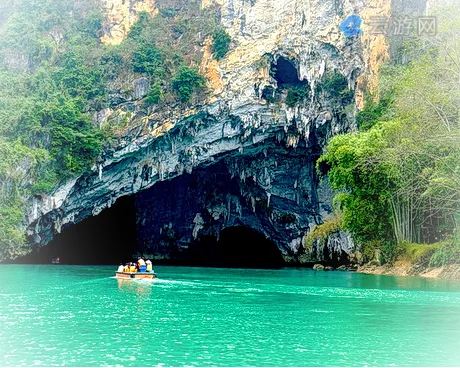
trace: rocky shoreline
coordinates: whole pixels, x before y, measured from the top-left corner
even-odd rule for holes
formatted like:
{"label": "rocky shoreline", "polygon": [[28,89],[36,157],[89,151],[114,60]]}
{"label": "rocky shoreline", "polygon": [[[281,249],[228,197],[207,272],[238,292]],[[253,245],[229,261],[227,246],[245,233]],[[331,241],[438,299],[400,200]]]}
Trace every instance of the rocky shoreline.
{"label": "rocky shoreline", "polygon": [[397,261],[394,265],[385,265],[381,266],[371,265],[365,265],[358,268],[357,272],[369,274],[381,275],[404,276],[415,276],[428,278],[451,279],[460,279],[460,264],[454,264],[438,267],[430,267],[425,265],[413,264],[401,261]]}
{"label": "rocky shoreline", "polygon": [[460,279],[460,264],[454,264],[438,267],[431,267],[419,264],[413,264],[401,261],[397,261],[392,265],[380,265],[382,266],[367,264],[362,266],[352,265],[343,265],[336,268],[329,266],[325,266],[321,264],[314,264],[312,268],[318,271],[331,271],[335,270],[340,271],[349,271],[367,274],[381,275],[398,276],[412,276],[428,278],[449,279]]}

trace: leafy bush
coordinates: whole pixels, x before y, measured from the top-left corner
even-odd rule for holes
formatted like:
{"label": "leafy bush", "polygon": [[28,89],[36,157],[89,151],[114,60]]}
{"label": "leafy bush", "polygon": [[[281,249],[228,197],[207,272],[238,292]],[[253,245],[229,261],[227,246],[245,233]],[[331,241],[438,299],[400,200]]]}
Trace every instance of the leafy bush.
{"label": "leafy bush", "polygon": [[146,12],[144,11],[139,13],[138,17],[138,21],[132,25],[128,34],[128,38],[130,38],[134,40],[138,40],[139,39],[142,32],[145,27],[150,19],[150,15]]}
{"label": "leafy bush", "polygon": [[460,243],[454,239],[449,241],[448,241],[441,244],[436,248],[431,256],[429,263],[430,266],[437,267],[443,266],[451,264],[456,264],[460,263]]}
{"label": "leafy bush", "polygon": [[31,188],[31,194],[47,193],[51,191],[58,182],[58,177],[57,173],[53,170],[46,170],[41,176],[38,180],[38,181],[33,184]]}
{"label": "leafy bush", "polygon": [[186,67],[182,67],[179,71],[177,75],[172,79],[172,86],[173,90],[177,93],[180,98],[182,102],[188,102],[195,91],[202,89],[205,85],[206,79],[202,76],[199,73],[197,69]]}
{"label": "leafy bush", "polygon": [[387,263],[389,264],[393,264],[396,260],[404,251],[402,245],[389,241],[385,241],[379,249],[380,249],[380,263],[383,264]]}
{"label": "leafy bush", "polygon": [[425,264],[429,262],[432,255],[435,251],[443,245],[443,243],[425,244],[410,243],[410,242],[405,241],[401,243],[402,250],[400,258],[414,264],[417,263],[421,263]]}
{"label": "leafy bush", "polygon": [[75,52],[72,51],[67,53],[63,56],[59,66],[61,66],[52,76],[56,84],[67,91],[71,97],[79,97],[85,100],[89,100],[101,95],[105,95],[105,85],[102,80],[100,71],[99,71],[97,66],[91,65],[85,65],[84,57]]}
{"label": "leafy bush", "polygon": [[285,102],[287,106],[292,107],[301,102],[307,98],[309,94],[309,92],[306,87],[298,86],[294,86],[289,89],[286,97]]}
{"label": "leafy bush", "polygon": [[150,105],[153,104],[158,104],[159,102],[163,97],[163,93],[161,87],[158,83],[155,83],[150,89],[147,94],[145,98],[145,103]]}
{"label": "leafy bush", "polygon": [[384,116],[391,104],[391,96],[386,96],[375,102],[372,95],[366,95],[364,107],[361,111],[359,111],[356,117],[356,121],[359,129],[363,131],[368,130],[380,121]]}
{"label": "leafy bush", "polygon": [[338,99],[344,104],[352,103],[354,95],[353,91],[348,88],[348,82],[346,77],[341,74],[337,72],[329,72],[324,75],[322,82],[318,84],[316,88],[317,92],[324,92]]}
{"label": "leafy bush", "polygon": [[219,60],[221,59],[225,56],[229,49],[230,41],[231,43],[231,38],[227,33],[226,31],[222,29],[218,29],[213,35],[213,39],[212,52],[218,61]]}
{"label": "leafy bush", "polygon": [[304,249],[311,251],[315,243],[321,246],[324,246],[329,236],[339,231],[341,227],[342,223],[342,219],[341,215],[337,214],[333,214],[326,219],[324,223],[318,225],[310,232],[307,235],[304,242]]}
{"label": "leafy bush", "polygon": [[381,241],[377,240],[370,240],[372,241],[368,241],[362,242],[359,247],[359,263],[361,264],[365,264],[370,262],[374,262],[377,264],[375,265],[380,265],[380,260],[375,259],[376,257],[376,249],[381,249],[383,245]]}
{"label": "leafy bush", "polygon": [[28,253],[28,249],[25,245],[25,234],[21,231],[18,228],[24,215],[21,204],[17,202],[16,203],[12,203],[7,206],[0,206],[0,260],[11,258],[15,258],[24,255]]}
{"label": "leafy bush", "polygon": [[149,45],[145,43],[141,43],[138,49],[134,52],[133,57],[133,71],[140,73],[144,73],[150,76],[158,78],[164,78],[166,73],[165,73],[163,56],[158,48],[153,45]]}

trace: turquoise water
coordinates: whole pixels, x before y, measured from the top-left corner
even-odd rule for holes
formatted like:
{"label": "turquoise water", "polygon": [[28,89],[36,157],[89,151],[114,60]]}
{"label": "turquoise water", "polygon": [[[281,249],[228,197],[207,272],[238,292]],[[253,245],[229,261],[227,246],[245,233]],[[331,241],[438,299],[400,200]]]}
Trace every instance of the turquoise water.
{"label": "turquoise water", "polygon": [[460,281],[434,280],[357,274],[344,272],[328,272],[303,269],[255,270],[176,267],[154,267],[161,279],[151,281],[118,280],[112,277],[115,267],[99,266],[32,265],[0,265],[0,366],[101,366],[105,365],[142,366],[355,366],[373,365],[382,366],[431,366],[460,365]]}

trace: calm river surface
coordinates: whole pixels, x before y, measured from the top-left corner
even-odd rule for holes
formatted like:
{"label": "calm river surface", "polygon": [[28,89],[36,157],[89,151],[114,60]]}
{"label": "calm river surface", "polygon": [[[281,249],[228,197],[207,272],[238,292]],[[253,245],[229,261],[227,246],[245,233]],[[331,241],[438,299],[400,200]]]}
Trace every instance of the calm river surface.
{"label": "calm river surface", "polygon": [[0,265],[0,366],[101,366],[105,365],[142,366],[341,366],[345,365],[412,366],[460,366],[460,281],[434,280],[357,274],[344,272],[328,272],[303,269],[257,270],[174,267],[154,267],[160,278],[154,281],[118,280],[112,277],[115,267],[100,266],[28,265]]}

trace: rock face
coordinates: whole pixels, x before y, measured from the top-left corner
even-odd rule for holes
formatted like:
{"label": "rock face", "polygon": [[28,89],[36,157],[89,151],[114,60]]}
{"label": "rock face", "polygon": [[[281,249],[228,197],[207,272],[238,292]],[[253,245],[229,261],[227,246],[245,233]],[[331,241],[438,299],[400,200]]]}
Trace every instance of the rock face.
{"label": "rock face", "polygon": [[287,149],[279,146],[276,139],[267,139],[261,144],[254,145],[241,154],[236,152],[220,160],[215,164],[195,171],[168,182],[161,183],[136,195],[138,242],[141,252],[161,255],[179,253],[204,234],[219,239],[222,230],[237,226],[247,227],[256,230],[277,244],[282,254],[288,256],[296,255],[302,244],[302,239],[311,224],[318,223],[321,219],[321,214],[329,212],[331,199],[326,191],[317,190],[321,185],[316,178],[313,161],[305,147],[300,147]]}
{"label": "rock face", "polygon": [[107,16],[107,20],[104,26],[104,34],[101,39],[105,44],[117,45],[120,44],[127,35],[131,26],[138,20],[138,13],[144,11],[154,15],[156,14],[153,0],[106,0],[104,3]]}
{"label": "rock face", "polygon": [[[148,89],[148,80],[140,79],[131,81],[135,91],[134,96],[116,90],[111,97],[111,107],[96,114],[94,121],[101,124],[128,117],[129,122],[125,136],[120,139],[115,150],[104,153],[92,170],[58,188],[48,197],[35,197],[31,199],[25,223],[31,244],[42,247],[64,228],[90,216],[95,216],[123,196],[136,194],[139,250],[170,254],[171,234],[177,247],[187,247],[188,243],[204,234],[218,237],[221,230],[234,225],[243,225],[257,230],[275,243],[285,256],[298,254],[305,233],[321,222],[331,210],[331,194],[326,183],[319,182],[314,169],[314,162],[331,136],[354,130],[355,106],[353,92],[344,95],[326,80],[332,76],[344,80],[352,92],[358,77],[366,67],[360,38],[346,38],[339,31],[338,24],[356,8],[366,11],[382,11],[380,2],[366,8],[357,0],[319,0],[305,1],[275,0],[212,0],[203,2],[202,6],[217,5],[221,6],[221,22],[232,38],[231,50],[219,63],[211,57],[209,40],[204,43],[201,70],[210,80],[205,102],[188,106],[178,105],[156,110],[155,105],[146,110],[140,101]],[[117,44],[127,31],[138,8],[155,14],[153,2],[108,0],[107,5],[109,24],[103,42]],[[283,85],[301,85],[311,91],[305,101],[288,106]],[[349,245],[338,238],[330,243],[333,250],[348,249]]]}

